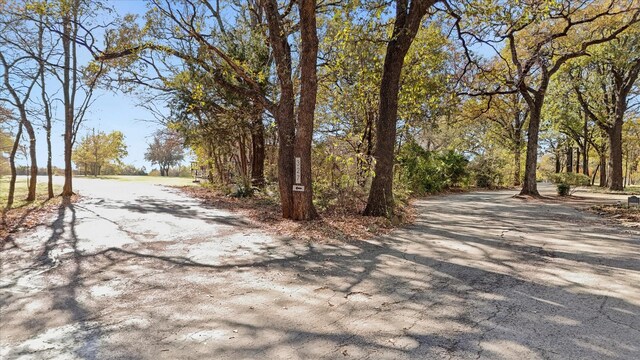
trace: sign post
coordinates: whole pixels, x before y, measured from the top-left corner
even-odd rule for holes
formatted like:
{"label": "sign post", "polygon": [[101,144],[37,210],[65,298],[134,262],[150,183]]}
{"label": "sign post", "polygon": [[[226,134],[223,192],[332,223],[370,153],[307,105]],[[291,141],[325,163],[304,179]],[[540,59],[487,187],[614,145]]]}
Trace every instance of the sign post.
{"label": "sign post", "polygon": [[293,186],[293,191],[297,191],[302,192],[304,191],[304,186],[299,184],[301,184],[301,161],[300,157],[295,157],[295,183]]}

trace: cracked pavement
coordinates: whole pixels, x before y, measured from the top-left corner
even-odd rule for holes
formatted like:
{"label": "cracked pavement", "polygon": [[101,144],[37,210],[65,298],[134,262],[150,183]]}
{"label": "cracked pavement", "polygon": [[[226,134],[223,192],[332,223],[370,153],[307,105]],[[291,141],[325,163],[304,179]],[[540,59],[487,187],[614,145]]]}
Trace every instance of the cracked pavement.
{"label": "cracked pavement", "polygon": [[413,359],[640,359],[640,233],[636,230],[617,226],[567,205],[513,199],[514,191],[480,192],[431,197],[417,202],[418,217],[415,224],[371,240],[344,242],[329,240],[309,242],[269,235],[234,214],[206,207],[176,190],[153,185],[102,180],[77,180],[83,201],[59,211],[48,226],[14,237],[15,246],[2,249],[2,276],[0,280],[0,358],[5,359],[300,359],[304,358]]}

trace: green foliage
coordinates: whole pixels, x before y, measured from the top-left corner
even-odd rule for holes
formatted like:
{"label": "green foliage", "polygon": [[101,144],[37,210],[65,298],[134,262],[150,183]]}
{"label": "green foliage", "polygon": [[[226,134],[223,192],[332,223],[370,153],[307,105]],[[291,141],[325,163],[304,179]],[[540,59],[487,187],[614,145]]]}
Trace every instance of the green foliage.
{"label": "green foliage", "polygon": [[105,165],[112,164],[122,165],[121,160],[128,154],[126,145],[124,142],[124,134],[119,131],[114,131],[108,134],[102,131],[96,132],[94,132],[83,137],[73,153],[73,160],[78,168],[84,170],[85,174],[91,173],[92,175],[97,176],[101,174],[102,169]]}
{"label": "green foliage", "polygon": [[557,184],[565,184],[576,187],[581,186],[588,186],[591,184],[591,180],[587,175],[581,174],[570,172],[572,173],[560,173],[552,175],[552,181]]}
{"label": "green foliage", "polygon": [[436,193],[448,188],[459,186],[466,179],[469,174],[467,169],[468,161],[465,157],[453,151],[448,151],[439,153],[427,151],[414,141],[410,141],[401,148],[398,158],[398,162],[400,165],[400,174],[401,178],[408,186],[411,191],[417,194],[421,194]]}
{"label": "green foliage", "polygon": [[505,164],[503,160],[499,158],[488,156],[481,156],[474,158],[469,167],[475,181],[476,186],[483,188],[495,188],[504,185],[504,175],[501,170]]}
{"label": "green foliage", "polygon": [[558,185],[557,183],[557,191],[558,195],[563,196],[568,196],[570,193],[571,186],[568,184],[563,183],[559,183]]}
{"label": "green foliage", "polygon": [[555,174],[551,177],[553,182],[557,184],[557,189],[558,195],[562,196],[566,196],[572,194],[578,187],[583,186],[588,186],[592,183],[589,177],[583,174],[571,173],[561,173]]}

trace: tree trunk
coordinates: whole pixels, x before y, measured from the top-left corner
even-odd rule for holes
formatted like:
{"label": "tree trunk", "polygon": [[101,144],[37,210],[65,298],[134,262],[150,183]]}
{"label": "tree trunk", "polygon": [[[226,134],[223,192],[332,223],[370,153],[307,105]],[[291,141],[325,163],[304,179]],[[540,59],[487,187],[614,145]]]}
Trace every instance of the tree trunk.
{"label": "tree trunk", "polygon": [[568,147],[567,150],[567,155],[566,172],[569,173],[573,172],[573,149],[572,147]]}
{"label": "tree trunk", "polygon": [[70,14],[63,14],[63,30],[62,39],[64,58],[63,78],[64,116],[65,125],[64,138],[64,160],[65,166],[64,173],[65,179],[62,194],[63,197],[69,197],[73,195],[73,189],[72,180],[73,176],[72,169],[72,155],[74,108],[72,92],[71,73],[71,21]]}
{"label": "tree trunk", "polygon": [[30,176],[28,188],[28,193],[26,201],[35,201],[36,197],[37,174],[38,172],[37,160],[36,143],[36,136],[35,131],[31,123],[27,118],[27,114],[24,106],[21,106],[19,110],[22,123],[28,135],[29,139],[29,146],[30,168]]}
{"label": "tree trunk", "polygon": [[600,162],[599,166],[600,170],[600,180],[599,187],[606,187],[607,185],[607,158],[604,154],[600,154]]}
{"label": "tree trunk", "polygon": [[22,135],[23,127],[21,121],[18,125],[18,131],[16,135],[15,140],[10,152],[9,157],[10,170],[11,172],[8,192],[7,196],[7,200],[6,209],[10,209],[12,206],[14,201],[15,187],[16,182],[17,174],[15,163],[15,158],[17,151],[19,147],[19,143]]}
{"label": "tree trunk", "polygon": [[580,172],[580,157],[581,153],[580,152],[580,148],[578,147],[577,146],[576,151],[575,169],[576,174],[579,174]]}
{"label": "tree trunk", "polygon": [[304,191],[293,191],[293,209],[292,218],[296,220],[310,220],[319,217],[312,202],[313,198],[311,163],[311,150],[317,93],[317,62],[318,42],[316,20],[316,5],[315,0],[300,0],[299,10],[301,31],[300,78],[301,84],[295,138],[294,152],[300,159],[300,178]]}
{"label": "tree trunk", "polygon": [[599,163],[596,167],[591,179],[591,185],[593,186],[595,183],[595,179],[598,173],[600,166],[600,164]]}
{"label": "tree trunk", "polygon": [[379,114],[376,124],[376,143],[373,154],[376,160],[375,167],[375,173],[370,190],[366,207],[363,215],[372,216],[391,216],[394,210],[393,187],[393,170],[394,166],[398,101],[401,74],[405,57],[415,37],[424,16],[434,1],[426,0],[413,0],[410,5],[407,0],[397,0],[396,5],[396,13],[394,26],[391,38],[387,45],[380,88],[379,105]]}
{"label": "tree trunk", "polygon": [[561,165],[560,156],[558,152],[556,150],[555,157],[555,173],[557,174],[561,172]]}
{"label": "tree trunk", "polygon": [[589,135],[588,120],[589,118],[585,111],[584,119],[583,134],[584,139],[583,143],[583,147],[582,151],[583,155],[583,174],[589,176]]}
{"label": "tree trunk", "polygon": [[265,154],[264,126],[262,120],[262,111],[255,118],[252,123],[251,128],[252,155],[251,162],[251,178],[252,186],[259,188],[263,188],[265,184],[264,170]]}
{"label": "tree trunk", "polygon": [[620,191],[624,190],[623,177],[623,163],[622,140],[622,121],[617,119],[614,124],[607,132],[609,136],[610,149],[610,155],[611,171],[609,175],[609,189],[615,191]]}
{"label": "tree trunk", "polygon": [[530,108],[529,117],[527,147],[525,165],[525,173],[523,185],[520,195],[539,196],[540,195],[537,189],[537,166],[538,146],[541,112],[544,96],[539,94],[532,102],[528,104]]}
{"label": "tree trunk", "polygon": [[[267,20],[269,39],[276,65],[276,72],[279,84],[280,98],[273,112],[278,128],[279,147],[278,152],[278,181],[283,217],[296,220],[308,220],[318,217],[312,202],[311,155],[311,147],[317,88],[316,66],[318,46],[315,12],[316,5],[314,0],[301,0],[299,4],[301,48],[299,70],[301,79],[297,125],[295,115],[295,96],[292,78],[292,69],[291,50],[278,8],[278,2],[274,0],[265,0],[263,4]],[[303,191],[293,191],[296,157],[300,159],[300,186],[304,187]]]}

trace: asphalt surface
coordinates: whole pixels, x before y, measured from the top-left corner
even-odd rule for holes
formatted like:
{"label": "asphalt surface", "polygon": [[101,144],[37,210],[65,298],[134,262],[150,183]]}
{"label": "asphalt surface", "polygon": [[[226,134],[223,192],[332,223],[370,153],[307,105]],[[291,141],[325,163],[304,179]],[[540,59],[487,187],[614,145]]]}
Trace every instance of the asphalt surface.
{"label": "asphalt surface", "polygon": [[514,199],[511,191],[470,193],[434,197],[417,202],[417,223],[373,240],[344,243],[330,240],[313,242],[271,236],[231,213],[206,207],[176,190],[155,185],[102,180],[78,180],[75,185],[85,199],[54,214],[50,226],[16,236],[15,247],[3,249],[0,284],[0,359],[288,359],[640,359],[640,235],[637,230],[620,227],[569,206]]}

